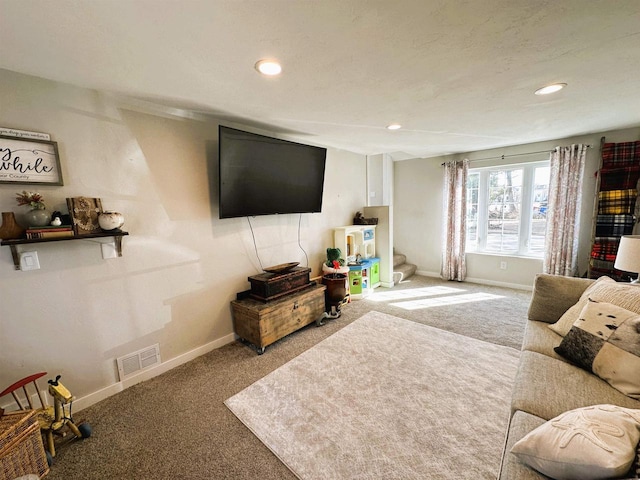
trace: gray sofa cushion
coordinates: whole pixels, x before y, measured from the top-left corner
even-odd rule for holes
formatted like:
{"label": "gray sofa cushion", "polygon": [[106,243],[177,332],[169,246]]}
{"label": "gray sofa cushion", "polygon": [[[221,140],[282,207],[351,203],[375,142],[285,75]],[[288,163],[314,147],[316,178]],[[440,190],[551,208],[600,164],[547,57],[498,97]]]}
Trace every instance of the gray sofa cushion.
{"label": "gray sofa cushion", "polygon": [[525,329],[525,333],[522,346],[522,351],[534,351],[565,362],[569,363],[566,359],[559,355],[554,350],[555,347],[559,346],[563,338],[549,328],[549,324],[545,322],[533,321],[527,321]]}
{"label": "gray sofa cushion", "polygon": [[530,432],[545,423],[544,419],[535,416],[521,411],[516,411],[511,419],[499,478],[501,480],[535,480],[546,479],[549,478],[537,472],[519,461],[510,451],[514,444]]}
{"label": "gray sofa cushion", "polygon": [[515,380],[512,401],[512,411],[521,410],[548,420],[566,411],[581,407],[598,404],[612,404],[630,408],[640,409],[640,401],[631,398],[614,389],[604,381],[592,374],[570,364],[556,360],[543,354],[531,351],[522,351],[519,368]]}
{"label": "gray sofa cushion", "polygon": [[577,303],[585,289],[594,282],[594,280],[560,276],[545,274],[539,274],[535,276],[532,299],[529,307],[528,314],[528,319],[550,323],[554,323],[571,307]]}

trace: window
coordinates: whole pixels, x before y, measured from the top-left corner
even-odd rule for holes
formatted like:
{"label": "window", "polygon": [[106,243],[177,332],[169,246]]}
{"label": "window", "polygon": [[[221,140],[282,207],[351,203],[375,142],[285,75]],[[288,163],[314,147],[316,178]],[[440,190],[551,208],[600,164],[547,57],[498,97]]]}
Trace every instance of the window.
{"label": "window", "polygon": [[466,248],[468,252],[480,252],[507,255],[518,255],[542,257],[544,253],[549,173],[549,161],[503,167],[475,168],[469,170],[467,185],[467,233]]}

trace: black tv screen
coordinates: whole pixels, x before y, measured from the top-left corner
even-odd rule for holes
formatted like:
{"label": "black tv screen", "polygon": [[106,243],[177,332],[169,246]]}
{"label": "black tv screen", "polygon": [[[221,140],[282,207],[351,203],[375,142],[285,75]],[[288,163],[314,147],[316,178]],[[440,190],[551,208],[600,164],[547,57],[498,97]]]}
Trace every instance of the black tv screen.
{"label": "black tv screen", "polygon": [[326,152],[326,148],[311,146],[265,136],[226,127],[219,125],[219,218],[226,218],[278,214],[320,212],[322,205]]}

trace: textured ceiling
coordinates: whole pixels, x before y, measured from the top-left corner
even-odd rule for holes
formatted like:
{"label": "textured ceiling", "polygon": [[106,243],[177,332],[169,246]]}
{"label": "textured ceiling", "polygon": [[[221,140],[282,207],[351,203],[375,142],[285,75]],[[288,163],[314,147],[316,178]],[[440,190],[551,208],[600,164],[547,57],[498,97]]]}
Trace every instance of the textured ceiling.
{"label": "textured ceiling", "polygon": [[[369,154],[390,153],[396,158],[424,157],[526,143],[640,125],[640,0],[219,0],[0,0],[0,68],[78,85],[216,117],[278,133],[297,140]],[[280,78],[263,78],[252,68],[258,59],[275,56],[284,66]],[[564,81],[569,87],[554,95],[541,97],[532,94],[539,86]],[[385,126],[396,121],[404,126],[400,131],[386,131]]]}

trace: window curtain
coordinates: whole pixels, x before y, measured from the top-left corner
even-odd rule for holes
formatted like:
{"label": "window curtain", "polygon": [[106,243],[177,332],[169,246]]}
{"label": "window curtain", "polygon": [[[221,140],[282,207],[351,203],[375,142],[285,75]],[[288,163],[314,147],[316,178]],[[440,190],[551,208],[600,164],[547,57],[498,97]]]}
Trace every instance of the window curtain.
{"label": "window curtain", "polygon": [[567,276],[578,276],[578,270],[577,260],[578,254],[578,239],[580,220],[582,181],[583,176],[587,145],[578,144],[564,147],[556,147],[550,154],[550,177],[546,231],[546,242],[543,269],[544,273]]}
{"label": "window curtain", "polygon": [[463,281],[466,276],[465,246],[466,238],[466,225],[467,181],[469,160],[448,162],[444,164],[444,215],[443,238],[443,251],[441,271],[441,277],[445,280],[452,280]]}

